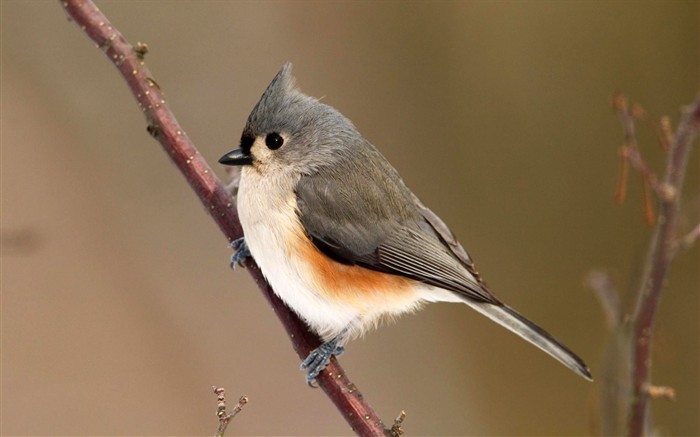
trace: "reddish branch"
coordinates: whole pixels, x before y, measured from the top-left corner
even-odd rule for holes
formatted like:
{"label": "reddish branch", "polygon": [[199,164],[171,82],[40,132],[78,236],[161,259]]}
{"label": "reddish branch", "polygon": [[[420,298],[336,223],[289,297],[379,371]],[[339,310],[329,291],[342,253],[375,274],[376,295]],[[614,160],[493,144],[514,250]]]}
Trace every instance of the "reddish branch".
{"label": "reddish branch", "polygon": [[[135,50],[90,0],[68,0],[60,2],[69,15],[106,55],[123,76],[147,119],[149,131],[159,142],[181,172],[227,238],[231,241],[243,236],[233,198],[191,142],[178,123],[166,103],[164,94],[143,62],[143,46]],[[356,387],[347,377],[335,358],[318,378],[318,382],[355,432],[363,436],[383,436],[385,432],[383,422],[364,399]],[[249,272],[283,324],[298,355],[303,358],[320,343],[320,339],[308,330],[305,324],[276,296],[253,260],[249,259],[245,264]]]}
{"label": "reddish branch", "polygon": [[[671,140],[665,174],[662,181],[658,182],[650,178],[659,203],[657,224],[648,251],[643,276],[641,281],[633,316],[632,337],[632,389],[628,422],[628,432],[630,436],[640,436],[648,433],[648,404],[651,389],[650,374],[652,337],[656,312],[666,276],[677,245],[676,236],[681,192],[692,143],[700,128],[700,95],[694,102],[684,110],[675,136]],[[628,149],[638,152],[632,133],[633,127],[632,117],[630,113],[627,117],[622,117],[625,130]],[[632,163],[644,174],[646,167],[640,159],[636,163],[633,158]]]}

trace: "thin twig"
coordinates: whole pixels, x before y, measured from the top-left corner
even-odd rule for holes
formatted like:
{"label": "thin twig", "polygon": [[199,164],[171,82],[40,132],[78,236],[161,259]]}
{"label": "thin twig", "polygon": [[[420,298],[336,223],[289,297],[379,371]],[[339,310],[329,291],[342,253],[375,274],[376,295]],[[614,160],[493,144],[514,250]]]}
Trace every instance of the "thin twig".
{"label": "thin twig", "polygon": [[678,251],[687,250],[691,248],[700,238],[700,223],[698,223],[693,229],[683,236],[679,238],[675,245],[673,255],[675,255]]}
{"label": "thin twig", "polygon": [[226,406],[225,389],[221,387],[212,386],[212,390],[217,396],[217,416],[219,420],[219,424],[216,432],[215,437],[223,437],[228,426],[233,419],[243,408],[248,402],[247,396],[241,396],[236,404],[229,414],[227,413]]}
{"label": "thin twig", "polygon": [[399,414],[394,420],[392,427],[386,431],[387,437],[401,437],[404,433],[403,427],[403,423],[406,417],[406,412],[402,410]]}
{"label": "thin twig", "polygon": [[648,409],[652,337],[658,303],[673,254],[675,245],[675,232],[679,214],[681,192],[692,143],[696,136],[700,127],[700,94],[691,106],[685,109],[670,147],[663,181],[654,190],[658,193],[659,206],[658,219],[648,251],[643,275],[637,295],[637,300],[633,316],[632,357],[632,389],[628,427],[629,436],[640,436],[645,434],[649,428]]}
{"label": "thin twig", "polygon": [[672,401],[676,401],[676,393],[674,388],[666,386],[649,386],[647,391],[651,399],[664,399]]}
{"label": "thin twig", "polygon": [[[149,133],[160,142],[165,151],[180,170],[228,240],[232,241],[242,236],[242,231],[232,197],[191,142],[176,120],[165,101],[164,94],[143,61],[145,44],[134,49],[90,0],[60,0],[61,4],[74,22],[92,39],[118,69],[130,88],[147,120]],[[363,436],[384,436],[384,425],[334,358],[325,371],[320,374],[317,381],[356,433]],[[277,296],[266,282],[260,270],[253,260],[247,259],[245,266],[283,324],[298,355],[302,358],[321,343],[319,337],[310,332],[306,326]]]}
{"label": "thin twig", "polygon": [[634,168],[639,172],[652,190],[657,193],[661,193],[662,189],[652,169],[647,165],[640,152],[636,135],[635,113],[638,115],[641,110],[637,105],[629,106],[624,96],[618,94],[613,99],[613,105],[618,114],[623,127],[625,136],[624,143],[620,150],[621,158],[631,163]]}

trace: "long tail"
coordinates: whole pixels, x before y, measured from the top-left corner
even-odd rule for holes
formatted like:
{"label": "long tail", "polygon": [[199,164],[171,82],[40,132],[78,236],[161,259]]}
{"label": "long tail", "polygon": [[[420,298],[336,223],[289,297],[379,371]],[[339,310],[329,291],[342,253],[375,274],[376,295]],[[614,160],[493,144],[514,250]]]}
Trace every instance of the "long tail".
{"label": "long tail", "polygon": [[508,306],[474,301],[466,298],[464,302],[477,311],[531,343],[556,359],[576,373],[588,380],[592,381],[592,377],[589,369],[583,360],[547,332]]}

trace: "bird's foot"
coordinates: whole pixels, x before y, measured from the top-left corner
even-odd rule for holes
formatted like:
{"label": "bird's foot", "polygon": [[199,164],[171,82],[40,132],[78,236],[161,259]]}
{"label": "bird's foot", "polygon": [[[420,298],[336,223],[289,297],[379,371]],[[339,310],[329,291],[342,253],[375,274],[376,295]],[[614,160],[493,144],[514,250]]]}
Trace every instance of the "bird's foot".
{"label": "bird's foot", "polygon": [[339,339],[335,338],[320,345],[318,348],[314,349],[302,363],[299,370],[307,370],[306,381],[309,386],[313,388],[317,388],[315,381],[320,372],[326,368],[332,357],[341,355],[344,351],[344,347],[339,344]]}
{"label": "bird's foot", "polygon": [[252,256],[243,236],[231,242],[228,246],[235,250],[230,259],[230,267],[235,270],[235,267],[242,264],[245,260],[247,258]]}

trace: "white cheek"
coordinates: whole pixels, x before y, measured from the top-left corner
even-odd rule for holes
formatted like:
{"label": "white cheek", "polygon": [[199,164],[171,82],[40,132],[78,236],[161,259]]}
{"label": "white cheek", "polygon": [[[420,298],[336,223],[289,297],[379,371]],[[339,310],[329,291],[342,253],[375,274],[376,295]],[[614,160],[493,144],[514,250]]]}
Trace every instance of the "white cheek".
{"label": "white cheek", "polygon": [[273,151],[268,148],[265,144],[265,139],[262,137],[258,137],[254,142],[251,148],[251,152],[254,157],[256,161],[258,161],[263,164],[268,164],[273,157]]}
{"label": "white cheek", "polygon": [[[276,164],[280,166],[280,162],[276,162],[275,151],[270,149],[266,144],[265,136],[258,136],[251,147],[251,152],[255,160],[260,164],[264,166],[268,166]],[[289,147],[289,135],[285,133],[279,133],[283,140],[282,148]]]}

